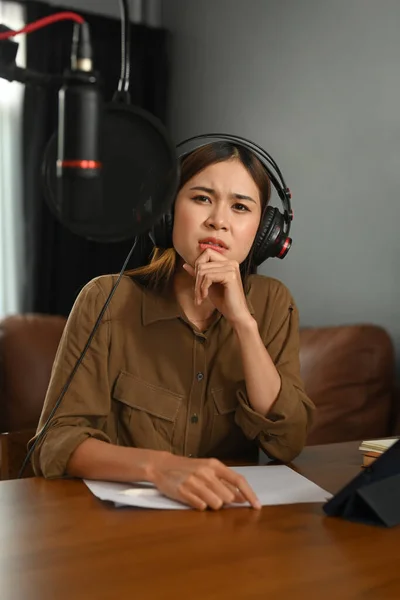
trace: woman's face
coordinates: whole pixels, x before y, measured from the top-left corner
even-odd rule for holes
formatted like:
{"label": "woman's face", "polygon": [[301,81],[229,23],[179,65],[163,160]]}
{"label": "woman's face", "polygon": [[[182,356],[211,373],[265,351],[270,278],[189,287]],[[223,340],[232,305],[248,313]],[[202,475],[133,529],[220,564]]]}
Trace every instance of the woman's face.
{"label": "woman's face", "polygon": [[258,187],[247,170],[239,160],[234,158],[208,166],[193,177],[182,187],[177,196],[174,209],[173,244],[176,251],[187,264],[193,265],[198,257],[209,245],[230,260],[234,260],[241,264],[246,258],[252,246],[261,218],[261,201]]}

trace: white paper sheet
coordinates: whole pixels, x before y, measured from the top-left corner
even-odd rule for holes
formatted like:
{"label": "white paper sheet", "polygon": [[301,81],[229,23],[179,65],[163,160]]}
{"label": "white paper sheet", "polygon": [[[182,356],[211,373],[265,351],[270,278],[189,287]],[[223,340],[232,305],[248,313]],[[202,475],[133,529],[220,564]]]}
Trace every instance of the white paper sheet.
{"label": "white paper sheet", "polygon": [[[304,477],[286,466],[280,465],[278,466],[266,466],[232,467],[233,470],[243,475],[255,492],[263,506],[303,503],[321,503],[330,499],[332,495]],[[112,501],[118,506],[132,506],[153,509],[168,509],[176,510],[189,509],[186,505],[163,496],[158,490],[148,483],[130,484],[113,483],[101,481],[84,480],[85,484],[95,496],[102,500]],[[233,504],[229,506],[241,507],[250,506],[247,504]]]}

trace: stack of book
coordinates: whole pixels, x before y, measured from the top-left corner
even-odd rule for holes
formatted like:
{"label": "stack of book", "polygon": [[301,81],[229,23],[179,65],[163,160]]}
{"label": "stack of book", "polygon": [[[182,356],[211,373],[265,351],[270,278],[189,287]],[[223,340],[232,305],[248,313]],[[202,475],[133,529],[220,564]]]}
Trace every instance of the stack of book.
{"label": "stack of book", "polygon": [[397,441],[400,439],[400,438],[386,438],[388,439],[373,440],[363,441],[359,448],[363,455],[363,467],[367,467],[383,453]]}

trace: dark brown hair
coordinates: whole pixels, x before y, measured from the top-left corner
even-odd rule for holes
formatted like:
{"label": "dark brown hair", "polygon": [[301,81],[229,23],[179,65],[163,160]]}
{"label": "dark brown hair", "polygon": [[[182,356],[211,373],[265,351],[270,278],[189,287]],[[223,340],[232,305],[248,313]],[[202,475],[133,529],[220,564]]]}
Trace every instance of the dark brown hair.
{"label": "dark brown hair", "polygon": [[[179,190],[193,177],[204,169],[213,164],[233,159],[238,159],[248,171],[258,188],[261,202],[261,214],[260,227],[269,202],[271,193],[271,183],[265,168],[255,155],[246,148],[223,141],[218,141],[200,147],[186,155],[181,162],[181,172]],[[150,263],[146,265],[127,272],[127,274],[136,278],[143,284],[152,289],[161,290],[171,281],[177,265],[177,254],[174,248],[163,249],[159,248],[154,248]],[[240,266],[243,284],[245,285],[249,274],[256,272],[252,260],[254,243],[248,256]]]}

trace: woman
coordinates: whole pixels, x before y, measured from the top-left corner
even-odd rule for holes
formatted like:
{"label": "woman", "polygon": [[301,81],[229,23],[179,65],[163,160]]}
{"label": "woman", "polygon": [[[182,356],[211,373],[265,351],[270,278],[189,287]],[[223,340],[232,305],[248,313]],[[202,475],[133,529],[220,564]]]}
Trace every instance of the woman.
{"label": "woman", "polygon": [[[180,188],[174,206],[173,247],[165,250],[156,249],[151,264],[124,275],[88,351],[48,429],[32,455],[35,472],[46,477],[70,476],[103,480],[152,482],[163,494],[198,509],[220,509],[225,503],[248,501],[256,509],[261,505],[246,480],[224,465],[219,459],[256,458],[259,446],[271,457],[288,462],[299,453],[305,442],[313,405],[304,392],[299,371],[298,313],[288,289],[277,280],[252,274],[252,247],[270,196],[270,181],[262,164],[250,150],[224,142],[215,142],[194,150],[183,161]],[[45,422],[90,333],[117,276],[101,276],[86,285],[75,302],[58,349],[38,431]]]}

